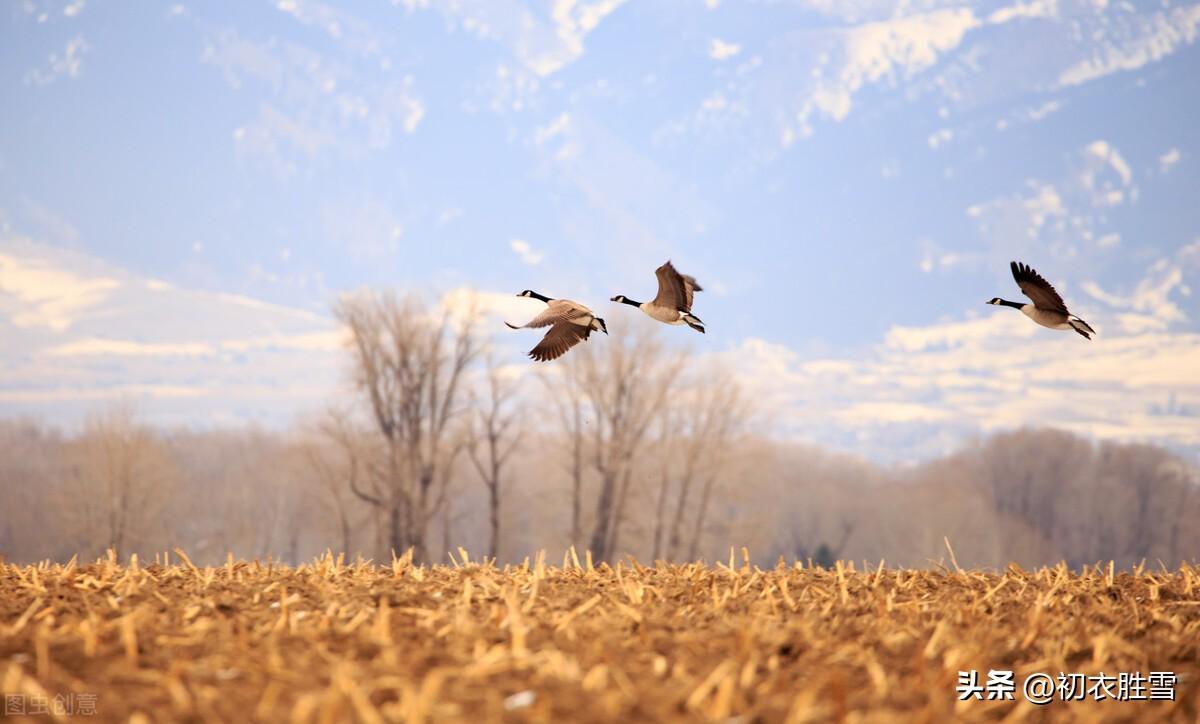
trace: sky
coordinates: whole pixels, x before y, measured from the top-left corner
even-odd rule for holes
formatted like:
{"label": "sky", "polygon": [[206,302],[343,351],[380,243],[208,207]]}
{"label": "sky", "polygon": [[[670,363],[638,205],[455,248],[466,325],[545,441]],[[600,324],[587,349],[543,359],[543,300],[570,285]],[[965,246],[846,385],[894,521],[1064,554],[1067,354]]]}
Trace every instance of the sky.
{"label": "sky", "polygon": [[[527,288],[588,303],[612,321],[635,310],[610,308],[609,296],[653,297],[655,268],[668,258],[705,286],[694,307],[709,333],[669,327],[664,334],[699,357],[722,360],[769,406],[774,433],[888,463],[945,454],[981,434],[1028,425],[1054,425],[1097,439],[1155,442],[1200,460],[1200,123],[1200,4],[1048,0],[956,4],[931,0],[667,0],[409,0],[337,4],[303,0],[212,4],[12,0],[0,8],[0,342],[0,416],[32,415],[69,428],[112,399],[133,399],[146,419],[169,426],[286,425],[346,394],[346,358],[329,308],[339,295],[363,287],[417,292],[452,306],[475,293],[495,326],[537,310],[514,293]],[[1015,259],[1031,264],[1099,334],[1094,340],[1038,327],[1013,310],[984,305],[993,295],[1023,301],[1007,267]],[[520,371],[532,339],[496,333],[497,351]]]}

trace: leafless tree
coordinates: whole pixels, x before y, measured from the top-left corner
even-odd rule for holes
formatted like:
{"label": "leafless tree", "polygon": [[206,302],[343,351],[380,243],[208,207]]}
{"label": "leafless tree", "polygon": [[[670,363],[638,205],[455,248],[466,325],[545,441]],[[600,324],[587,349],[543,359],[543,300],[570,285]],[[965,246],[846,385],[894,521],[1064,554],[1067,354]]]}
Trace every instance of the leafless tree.
{"label": "leafless tree", "polygon": [[732,373],[725,369],[710,365],[678,381],[670,400],[659,408],[656,427],[658,433],[654,446],[658,460],[659,489],[655,509],[653,544],[653,558],[662,553],[675,561],[684,555],[694,561],[708,518],[715,483],[737,451],[736,437],[744,431],[753,414],[752,408]]}
{"label": "leafless tree", "polygon": [[583,546],[583,504],[586,449],[587,441],[585,426],[584,396],[578,392],[579,365],[566,364],[556,369],[554,374],[544,374],[537,377],[547,386],[545,391],[557,413],[560,435],[556,440],[558,447],[567,453],[566,468],[571,480],[570,500],[571,510],[570,543],[578,548]]}
{"label": "leafless tree", "polygon": [[352,492],[362,500],[386,512],[390,546],[397,554],[412,547],[419,560],[428,560],[426,533],[445,502],[446,481],[465,442],[464,432],[453,424],[463,415],[463,376],[478,354],[479,344],[469,313],[459,322],[447,312],[435,313],[411,296],[401,300],[390,294],[367,292],[341,299],[334,307],[335,317],[350,331],[354,386],[372,421],[372,431],[379,441],[379,454],[371,459],[371,470],[365,481],[354,481]]}
{"label": "leafless tree", "polygon": [[151,429],[138,423],[131,405],[122,403],[87,418],[83,432],[68,451],[68,469],[60,502],[68,516],[77,523],[76,531],[84,536],[80,546],[97,554],[110,547],[123,555],[138,549],[145,550],[159,542],[152,537],[159,527],[158,513],[164,508],[175,488],[178,474],[174,462],[162,441]]}
{"label": "leafless tree", "polygon": [[685,412],[688,422],[688,435],[684,461],[679,478],[679,492],[674,516],[672,521],[669,550],[672,557],[677,558],[681,553],[684,519],[695,480],[699,478],[701,483],[700,500],[691,528],[691,538],[687,555],[689,560],[696,559],[700,540],[708,520],[708,514],[715,480],[724,472],[735,452],[737,439],[754,415],[753,407],[732,375],[726,371],[711,370],[704,378],[698,381],[695,393],[685,398]]}
{"label": "leafless tree", "polygon": [[303,465],[325,495],[323,499],[332,504],[340,543],[340,551],[349,556],[355,549],[353,542],[356,527],[352,492],[354,488],[363,486],[362,479],[367,473],[367,451],[363,449],[363,434],[354,423],[348,410],[331,407],[317,424],[314,433],[306,435],[301,445]]}
{"label": "leafless tree", "polygon": [[[651,324],[637,320],[629,328],[614,332],[613,336],[582,346],[566,359],[563,372],[548,383],[550,395],[558,400],[560,416],[583,424],[575,425],[572,444],[576,455],[582,455],[582,445],[585,441],[591,465],[598,478],[598,488],[588,549],[601,560],[611,558],[619,543],[622,524],[626,521],[631,485],[639,453],[643,448],[652,422],[669,396],[675,378],[683,369],[686,357],[681,351],[668,351],[657,336],[658,332]],[[579,490],[582,481],[577,474],[575,485]],[[582,515],[572,514],[578,522]]]}
{"label": "leafless tree", "polygon": [[488,512],[490,531],[487,555],[494,558],[499,552],[501,525],[500,508],[504,468],[520,443],[523,432],[519,425],[522,412],[515,397],[518,388],[515,378],[505,378],[503,369],[497,365],[494,358],[489,354],[486,365],[486,377],[482,399],[476,399],[468,448],[469,458],[488,492]]}
{"label": "leafless tree", "polygon": [[71,555],[70,545],[74,541],[67,541],[57,506],[47,504],[47,491],[52,490],[60,472],[59,464],[64,443],[60,436],[30,419],[0,420],[0,557],[39,559]]}

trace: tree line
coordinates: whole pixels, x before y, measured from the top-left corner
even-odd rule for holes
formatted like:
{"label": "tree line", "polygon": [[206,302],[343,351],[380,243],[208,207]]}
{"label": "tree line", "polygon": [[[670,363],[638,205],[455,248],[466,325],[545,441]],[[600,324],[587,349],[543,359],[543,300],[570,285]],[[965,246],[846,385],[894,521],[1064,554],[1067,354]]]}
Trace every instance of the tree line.
{"label": "tree line", "polygon": [[473,313],[432,307],[415,298],[366,291],[340,300],[333,311],[348,333],[348,390],[325,412],[278,433],[259,429],[199,431],[151,429],[125,404],[100,410],[72,435],[29,420],[0,421],[0,555],[14,561],[97,557],[109,548],[144,558],[180,546],[198,563],[234,556],[299,562],[327,550],[384,561],[411,548],[420,560],[441,561],[459,547],[508,562],[542,549],[590,551],[595,559],[688,560],[726,558],[730,546],[748,546],[760,564],[797,559],[827,566],[840,558],[922,567],[945,558],[948,538],[962,566],[1036,565],[1064,560],[1075,566],[1111,559],[1128,566],[1143,559],[1171,564],[1200,557],[1200,531],[1188,523],[1200,515],[1200,476],[1190,463],[1157,446],[1088,441],[1059,430],[1025,429],[993,435],[942,459],[907,467],[886,467],[769,436],[758,407],[732,371],[664,343],[661,328],[632,317],[601,343],[582,345],[554,365],[502,365]]}

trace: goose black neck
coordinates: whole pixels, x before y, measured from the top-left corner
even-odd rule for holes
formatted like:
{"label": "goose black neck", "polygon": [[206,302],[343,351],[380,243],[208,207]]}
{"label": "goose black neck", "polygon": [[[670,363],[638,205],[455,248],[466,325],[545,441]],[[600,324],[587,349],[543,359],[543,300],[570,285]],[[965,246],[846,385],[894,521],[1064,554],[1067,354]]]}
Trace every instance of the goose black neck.
{"label": "goose black neck", "polygon": [[622,299],[622,303],[632,306],[639,307],[643,303],[627,298]]}
{"label": "goose black neck", "polygon": [[531,296],[537,299],[546,303],[548,303],[552,300],[550,298],[536,292],[531,292]]}
{"label": "goose black neck", "polygon": [[1019,303],[1001,299],[999,303],[1001,305],[1017,309],[1021,309],[1024,305]]}

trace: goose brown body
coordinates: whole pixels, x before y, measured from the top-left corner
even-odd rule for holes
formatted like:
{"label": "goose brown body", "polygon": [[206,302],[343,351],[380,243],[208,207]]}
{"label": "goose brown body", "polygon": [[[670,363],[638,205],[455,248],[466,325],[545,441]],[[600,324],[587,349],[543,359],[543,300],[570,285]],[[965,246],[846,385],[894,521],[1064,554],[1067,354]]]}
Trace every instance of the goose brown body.
{"label": "goose brown body", "polygon": [[607,335],[607,329],[604,320],[596,316],[592,310],[577,302],[566,299],[551,299],[530,290],[526,290],[516,296],[535,298],[546,302],[547,307],[530,321],[520,326],[505,322],[511,329],[550,327],[542,339],[528,354],[535,361],[549,361],[559,358],[577,344],[588,339],[592,331],[602,331]]}
{"label": "goose brown body", "polygon": [[695,293],[703,290],[694,277],[677,272],[670,259],[655,271],[658,282],[658,292],[655,298],[648,302],[637,302],[622,295],[613,296],[611,300],[637,307],[651,318],[664,323],[675,325],[686,324],[697,331],[704,333],[705,329],[702,321],[691,313]]}
{"label": "goose brown body", "polygon": [[1082,319],[1070,313],[1061,296],[1048,281],[1028,265],[1017,261],[1011,261],[1010,268],[1013,276],[1023,294],[1030,299],[1032,303],[1021,303],[1008,301],[997,297],[990,300],[989,304],[1006,306],[1018,309],[1037,324],[1048,328],[1060,330],[1073,330],[1088,340],[1096,331]]}

